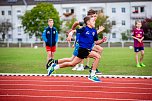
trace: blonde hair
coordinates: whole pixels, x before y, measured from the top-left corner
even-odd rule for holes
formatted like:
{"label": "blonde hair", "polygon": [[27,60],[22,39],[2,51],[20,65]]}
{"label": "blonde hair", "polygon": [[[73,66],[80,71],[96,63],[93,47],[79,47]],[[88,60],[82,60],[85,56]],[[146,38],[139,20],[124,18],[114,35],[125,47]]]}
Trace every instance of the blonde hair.
{"label": "blonde hair", "polygon": [[48,19],[48,22],[53,21],[53,19]]}
{"label": "blonde hair", "polygon": [[138,23],[143,23],[139,20],[136,20],[135,23],[136,26],[137,24]]}

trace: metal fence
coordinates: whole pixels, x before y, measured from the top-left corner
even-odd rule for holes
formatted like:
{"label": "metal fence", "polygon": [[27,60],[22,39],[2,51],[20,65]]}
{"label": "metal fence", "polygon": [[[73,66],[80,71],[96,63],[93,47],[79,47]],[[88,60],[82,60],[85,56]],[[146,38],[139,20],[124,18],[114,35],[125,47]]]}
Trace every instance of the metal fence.
{"label": "metal fence", "polygon": [[[21,43],[23,42],[16,43],[4,42],[0,42],[0,47],[9,47],[7,48],[12,47],[20,47],[18,48],[25,47],[31,47],[32,48],[36,46],[39,47],[45,47],[45,43],[44,42],[40,42],[32,43],[34,42],[28,43]],[[133,42],[127,42],[123,41],[121,42],[117,42],[113,43],[115,42],[110,42],[102,43],[101,46],[104,47],[126,47],[133,46]],[[57,47],[71,47],[72,46],[74,42],[69,43],[66,41],[61,41],[57,43]],[[144,46],[147,47],[152,47],[152,41],[144,41]]]}

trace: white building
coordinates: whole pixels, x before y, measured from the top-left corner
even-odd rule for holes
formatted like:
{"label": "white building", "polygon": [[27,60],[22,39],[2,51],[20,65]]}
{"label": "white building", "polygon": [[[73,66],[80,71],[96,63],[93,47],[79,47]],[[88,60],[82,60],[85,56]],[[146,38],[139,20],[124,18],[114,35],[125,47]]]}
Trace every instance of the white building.
{"label": "white building", "polygon": [[[140,19],[142,20],[147,17],[149,18],[152,17],[152,1],[150,0],[102,0],[1,0],[0,3],[0,21],[3,21],[8,20],[13,23],[13,30],[9,32],[7,37],[9,41],[13,41],[17,42],[20,41],[24,42],[35,41],[35,37],[29,37],[29,35],[24,33],[19,16],[23,15],[24,14],[26,10],[31,10],[37,3],[42,2],[48,2],[53,3],[55,8],[56,8],[59,13],[61,17],[61,20],[67,20],[75,16],[78,20],[82,21],[83,17],[85,17],[89,9],[99,10],[103,11],[105,15],[109,16],[109,20],[111,21],[113,25],[111,33],[109,37],[110,41],[114,42],[118,42],[121,41],[121,33],[127,30],[130,30],[136,19]],[[71,12],[71,16],[66,17],[65,14],[66,14]]]}

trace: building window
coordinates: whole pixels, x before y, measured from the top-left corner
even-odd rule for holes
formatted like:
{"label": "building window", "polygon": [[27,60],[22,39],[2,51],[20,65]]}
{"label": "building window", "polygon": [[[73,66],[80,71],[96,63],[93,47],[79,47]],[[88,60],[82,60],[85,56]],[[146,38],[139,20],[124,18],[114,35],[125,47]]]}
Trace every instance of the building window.
{"label": "building window", "polygon": [[112,25],[116,25],[116,21],[112,21]]}
{"label": "building window", "polygon": [[116,8],[112,8],[112,13],[116,13]]}
{"label": "building window", "polygon": [[11,15],[11,11],[9,9],[8,14],[9,15]]}
{"label": "building window", "polygon": [[87,9],[83,8],[83,12],[87,11],[85,10]]}
{"label": "building window", "polygon": [[18,38],[18,42],[22,42],[22,39],[20,38]]}
{"label": "building window", "polygon": [[134,11],[133,9],[133,13],[138,13],[139,11],[138,12],[138,7],[133,7]]}
{"label": "building window", "polygon": [[3,11],[0,12],[2,13],[0,14],[5,15],[5,12]]}
{"label": "building window", "polygon": [[144,11],[144,7],[140,7],[140,12],[143,13]]}
{"label": "building window", "polygon": [[64,11],[63,15],[67,17],[72,16],[70,15],[74,14],[74,9],[72,8],[64,8],[63,11]]}
{"label": "building window", "polygon": [[18,32],[21,32],[21,27],[18,27]]}
{"label": "building window", "polygon": [[112,33],[112,38],[116,38],[116,33]]}
{"label": "building window", "polygon": [[8,39],[12,39],[12,35],[10,34],[8,34]]}
{"label": "building window", "polygon": [[121,8],[123,14],[124,12],[125,14],[125,8]]}
{"label": "building window", "polygon": [[82,18],[86,17],[86,14],[82,14]]}
{"label": "building window", "polygon": [[125,20],[122,20],[122,25],[125,25]]}

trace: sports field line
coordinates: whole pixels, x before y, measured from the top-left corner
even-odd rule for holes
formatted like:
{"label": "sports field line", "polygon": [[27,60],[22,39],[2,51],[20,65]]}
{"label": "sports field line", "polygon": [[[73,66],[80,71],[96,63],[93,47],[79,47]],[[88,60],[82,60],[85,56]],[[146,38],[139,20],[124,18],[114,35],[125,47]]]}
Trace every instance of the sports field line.
{"label": "sports field line", "polygon": [[[125,75],[97,75],[98,77],[107,78],[139,78],[148,79],[152,79],[152,76],[131,76],[127,75],[129,76]],[[0,73],[0,76],[47,76],[47,74],[28,74],[14,73]],[[88,75],[76,74],[53,74],[50,76],[59,77],[88,77]]]}
{"label": "sports field line", "polygon": [[[66,81],[62,80],[58,81],[59,80],[52,80],[54,81],[46,80],[23,80],[25,79],[21,80],[14,80],[9,79],[5,80],[0,80],[0,82],[12,82],[10,83],[15,82],[41,82],[54,83],[52,82],[58,83],[56,82],[63,83],[79,83],[83,84],[81,83],[86,84],[94,84],[94,82],[89,82],[85,81],[81,82],[77,81],[73,80],[75,81],[71,80]],[[104,83],[107,84],[114,84],[112,83],[119,84],[127,84],[128,85],[135,84],[139,85],[137,84],[143,85],[152,86],[152,84],[150,83],[141,83],[143,82],[139,83],[134,83],[136,82],[131,83],[127,82],[129,83],[125,82],[113,82],[105,81],[101,83],[104,84]]]}
{"label": "sports field line", "polygon": [[88,91],[90,90],[85,91],[79,90],[50,90],[36,89],[27,89],[29,88],[23,89],[5,89],[1,88],[3,89],[0,88],[1,91],[32,91],[45,92],[69,92],[82,93],[101,93],[114,94],[126,94],[139,95],[151,95],[152,93],[142,93],[138,92],[140,93],[130,92],[114,92],[100,91],[90,91],[92,90]]}
{"label": "sports field line", "polygon": [[[130,101],[143,101],[143,100],[137,99],[126,99],[112,98],[101,98],[87,97],[72,97],[58,96],[39,96],[25,95],[0,95],[0,97],[22,97],[35,98],[56,98],[69,99],[86,99],[90,100],[88,99],[93,100],[110,100],[115,101],[113,100],[122,101],[127,101],[125,100]],[[150,100],[144,100],[145,101],[152,101]]]}

